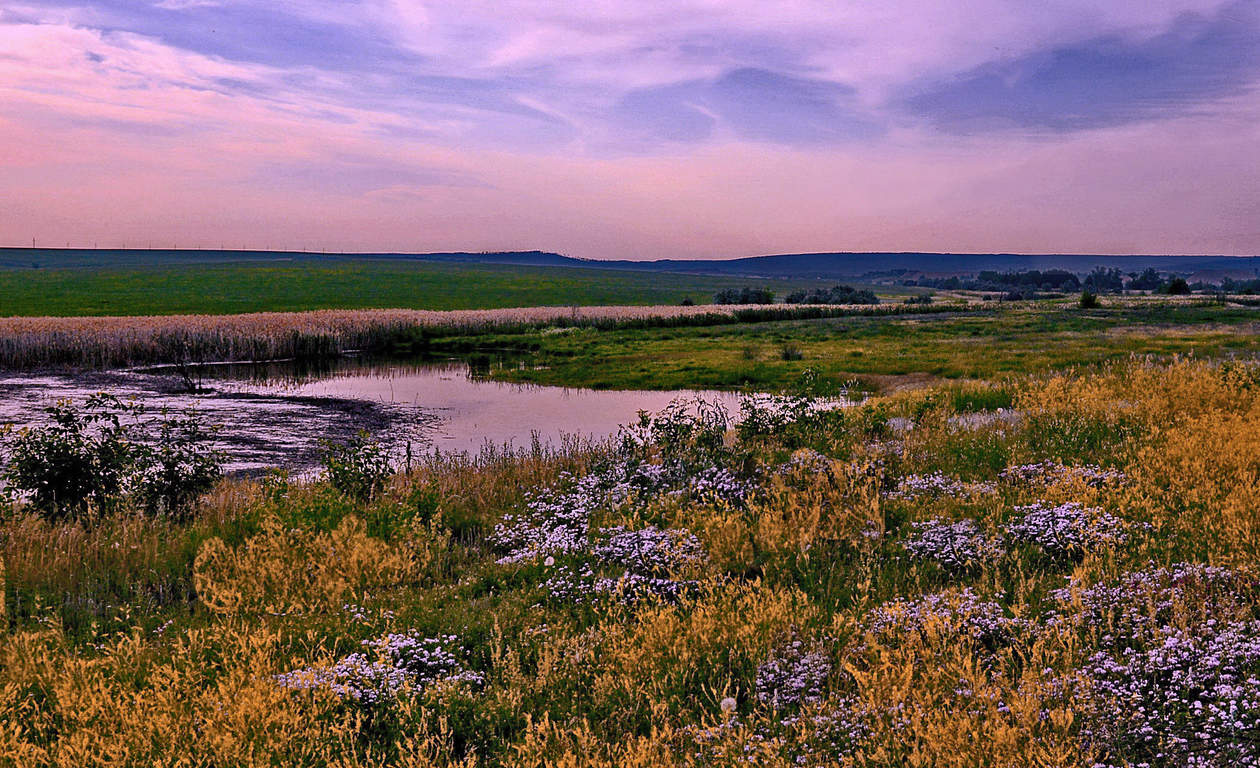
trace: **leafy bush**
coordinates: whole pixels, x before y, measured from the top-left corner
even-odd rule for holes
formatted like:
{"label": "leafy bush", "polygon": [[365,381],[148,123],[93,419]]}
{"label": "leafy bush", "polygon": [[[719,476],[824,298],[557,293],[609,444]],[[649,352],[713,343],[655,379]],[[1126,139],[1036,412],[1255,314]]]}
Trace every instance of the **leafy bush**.
{"label": "leafy bush", "polygon": [[182,515],[221,477],[222,454],[213,447],[210,432],[193,413],[173,418],[164,413],[157,420],[146,420],[144,407],[104,393],[90,396],[81,407],[65,400],[47,408],[50,424],[21,431],[11,441],[2,477],[10,489],[26,494],[31,505],[49,519],[62,519],[104,510],[131,495],[147,512]]}
{"label": "leafy bush", "polygon": [[378,495],[393,472],[388,452],[381,444],[371,439],[369,433],[361,432],[346,443],[329,443],[324,460],[324,465],[329,483],[339,491],[357,500],[368,501]]}
{"label": "leafy bush", "polygon": [[1082,292],[1079,301],[1079,306],[1083,309],[1093,309],[1098,308],[1101,306],[1096,294],[1088,290]]}
{"label": "leafy bush", "polygon": [[121,494],[138,457],[138,447],[129,438],[129,428],[124,419],[138,416],[140,408],[104,393],[90,396],[81,408],[68,401],[60,401],[46,409],[51,424],[20,431],[9,447],[4,478],[11,488],[27,493],[31,504],[49,518],[57,519],[75,516],[92,508],[100,509]]}
{"label": "leafy bush", "polygon": [[212,446],[210,430],[194,414],[170,418],[164,416],[159,422],[155,443],[141,449],[137,494],[145,509],[151,513],[184,516],[190,511],[198,498],[211,489],[222,476],[223,453]]}

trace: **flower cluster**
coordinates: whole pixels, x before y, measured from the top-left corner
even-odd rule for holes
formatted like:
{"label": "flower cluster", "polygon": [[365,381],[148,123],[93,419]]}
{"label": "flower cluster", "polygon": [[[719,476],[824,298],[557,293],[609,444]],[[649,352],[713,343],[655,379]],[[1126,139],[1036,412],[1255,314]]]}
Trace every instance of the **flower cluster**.
{"label": "flower cluster", "polygon": [[1184,626],[1245,619],[1251,615],[1260,587],[1255,578],[1227,568],[1196,563],[1178,563],[1169,566],[1153,567],[1127,573],[1112,582],[1102,582],[1086,586],[1075,582],[1050,594],[1066,610],[1048,612],[1046,623],[1052,626],[1071,625],[1102,632],[1100,646],[1113,649],[1119,642],[1147,642],[1165,627],[1176,624]]}
{"label": "flower cluster", "polygon": [[821,474],[829,472],[833,466],[834,460],[827,456],[811,449],[806,448],[796,451],[789,460],[778,467],[775,473],[781,475],[786,475],[798,473],[813,474]]}
{"label": "flower cluster", "polygon": [[867,619],[867,630],[873,634],[891,638],[901,637],[909,633],[920,634],[938,634],[950,637],[964,637],[980,645],[991,646],[1009,641],[1026,622],[1007,616],[1002,607],[995,602],[983,600],[968,587],[957,591],[928,594],[912,600],[900,598],[887,602],[873,610]]}
{"label": "flower cluster", "polygon": [[1140,765],[1190,766],[1196,768],[1260,765],[1260,621],[1223,624],[1211,619],[1199,628],[1165,627],[1149,644],[1117,654],[1107,651],[1096,652],[1083,671],[1090,716],[1083,728],[1082,736],[1108,757],[1102,766]]}
{"label": "flower cluster", "polygon": [[637,530],[630,530],[620,526],[601,530],[604,541],[594,547],[594,555],[600,562],[624,566],[630,572],[647,575],[668,573],[703,562],[707,555],[699,539],[688,531],[680,529],[661,529],[651,526]]}
{"label": "flower cluster", "polygon": [[339,697],[367,705],[387,703],[405,692],[417,692],[437,683],[462,683],[478,685],[484,682],[482,674],[466,669],[451,649],[458,640],[455,636],[426,638],[413,631],[390,634],[361,643],[368,651],[350,654],[329,667],[308,667],[277,675],[276,680],[280,686],[294,690],[328,689]]}
{"label": "flower cluster", "polygon": [[909,499],[927,496],[934,497],[944,496],[962,498],[994,492],[995,486],[989,482],[970,483],[946,475],[938,471],[927,475],[909,475],[901,479],[896,490],[889,494],[892,498]]}
{"label": "flower cluster", "polygon": [[591,514],[606,502],[608,496],[607,479],[600,474],[589,474],[580,478],[564,477],[563,490],[549,489],[529,495],[524,513],[517,515],[506,515],[490,535],[491,542],[509,553],[499,559],[499,563],[517,563],[552,555],[582,551],[588,548],[588,531]]}
{"label": "flower cluster", "polygon": [[1058,557],[1077,556],[1103,547],[1122,545],[1127,539],[1124,523],[1113,514],[1094,507],[1087,507],[1077,502],[1068,502],[1054,506],[1040,502],[1014,508],[1021,516],[1008,526],[1008,533],[1016,540],[1036,545],[1050,555]]}
{"label": "flower cluster", "polygon": [[560,602],[579,604],[590,604],[606,599],[611,599],[624,605],[634,605],[653,600],[675,602],[698,587],[699,581],[665,576],[656,576],[627,570],[619,576],[609,577],[599,577],[588,563],[574,568],[560,566],[541,585],[551,599]]}
{"label": "flower cluster", "polygon": [[1124,473],[1118,470],[1103,468],[1097,465],[1089,465],[1069,466],[1053,460],[1047,460],[1041,462],[1010,466],[1001,472],[999,478],[1010,483],[1035,483],[1048,485],[1061,482],[1078,481],[1096,487],[1122,483],[1125,479]]}
{"label": "flower cluster", "polygon": [[998,539],[982,532],[974,520],[966,519],[956,522],[951,522],[939,519],[913,523],[916,533],[903,544],[907,551],[915,558],[934,561],[947,570],[957,572],[975,568],[1004,554],[1004,548]]}
{"label": "flower cluster", "polygon": [[730,470],[723,467],[712,467],[702,470],[691,478],[689,485],[690,491],[695,498],[711,503],[718,503],[734,506],[743,506],[754,492],[755,486],[738,478]]}
{"label": "flower cluster", "polygon": [[[639,531],[616,527],[601,530],[599,540],[589,551],[590,560],[574,568],[559,566],[541,586],[552,599],[563,602],[588,603],[605,598],[611,598],[623,604],[632,605],[651,599],[675,601],[698,586],[698,581],[676,578],[673,573],[704,562],[708,556],[699,539],[689,532],[681,529],[660,529],[650,526]],[[593,565],[620,566],[624,572],[614,577],[598,577]]]}
{"label": "flower cluster", "polygon": [[774,650],[766,661],[759,666],[756,676],[756,693],[758,701],[775,709],[813,703],[821,700],[825,683],[832,670],[831,660],[824,650],[817,646],[808,646],[798,639]]}

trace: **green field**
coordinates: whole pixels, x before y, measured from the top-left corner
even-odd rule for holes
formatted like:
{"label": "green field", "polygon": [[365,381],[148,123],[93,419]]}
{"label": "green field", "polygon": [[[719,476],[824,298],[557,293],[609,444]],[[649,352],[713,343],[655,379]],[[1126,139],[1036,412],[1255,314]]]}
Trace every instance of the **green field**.
{"label": "green field", "polygon": [[528,353],[533,366],[507,365],[493,375],[506,380],[556,385],[632,389],[706,388],[772,390],[790,385],[808,367],[835,381],[856,380],[862,387],[881,391],[938,379],[975,379],[1099,364],[1139,356],[1255,357],[1260,354],[1260,309],[1206,303],[1174,304],[1156,300],[1113,301],[1112,306],[1086,311],[1064,303],[997,305],[945,314],[839,318],[717,326],[604,330],[586,327],[561,334],[540,332],[443,339],[437,350],[467,351],[471,348]]}
{"label": "green field", "polygon": [[632,305],[677,304],[686,298],[706,304],[716,290],[748,286],[767,287],[780,296],[796,288],[816,285],[808,281],[766,280],[712,276],[628,272],[560,267],[535,267],[371,260],[311,261],[90,268],[0,270],[0,316],[66,316],[212,314],[329,309],[405,308],[443,310],[559,305]]}

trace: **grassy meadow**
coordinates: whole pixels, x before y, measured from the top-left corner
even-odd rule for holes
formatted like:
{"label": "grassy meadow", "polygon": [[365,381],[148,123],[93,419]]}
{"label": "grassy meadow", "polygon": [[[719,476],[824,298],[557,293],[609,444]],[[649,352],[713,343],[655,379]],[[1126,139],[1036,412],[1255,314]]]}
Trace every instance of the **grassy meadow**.
{"label": "grassy meadow", "polygon": [[859,388],[884,391],[942,380],[993,379],[1015,374],[1047,372],[1075,366],[1095,366],[1137,355],[1168,359],[1176,355],[1254,359],[1260,351],[1260,315],[1254,307],[1222,305],[1205,300],[1174,302],[1157,299],[1115,299],[1099,310],[1084,310],[1063,302],[986,303],[963,306],[937,303],[932,314],[877,314],[727,325],[645,328],[577,328],[563,335],[534,330],[512,334],[485,333],[474,338],[456,336],[434,341],[434,349],[458,351],[477,347],[526,353],[532,366],[509,365],[493,372],[496,377],[517,382],[602,388],[712,388],[775,391],[789,386],[807,368],[834,380],[855,382]]}
{"label": "grassy meadow", "polygon": [[[726,310],[672,308],[669,316],[611,308],[580,317],[505,310],[483,315],[393,316],[382,348],[434,354],[528,354],[537,365],[494,369],[499,377],[558,384],[613,387],[725,387],[777,393],[746,396],[739,424],[712,406],[682,402],[604,442],[401,459],[368,442],[333,447],[322,477],[219,478],[192,440],[205,425],[182,421],[186,442],[165,441],[133,485],[113,466],[132,443],[108,418],[0,439],[2,479],[28,492],[0,498],[0,765],[51,766],[774,766],[1137,766],[1218,768],[1260,765],[1260,392],[1255,308],[1196,300],[1107,300],[1099,310],[1052,302],[870,308]],[[320,318],[319,334],[350,333],[365,316],[338,313],[151,320],[151,336],[134,337],[139,320],[28,319],[28,344],[103,345],[181,338],[281,338]],[[834,409],[827,398],[855,380],[872,395],[856,406]],[[190,465],[197,469],[195,494],[180,484]]]}
{"label": "grassy meadow", "polygon": [[0,316],[73,316],[227,314],[266,312],[294,312],[330,309],[406,309],[449,310],[544,306],[634,305],[677,304],[686,299],[707,304],[717,290],[755,284],[783,295],[797,288],[813,284],[807,281],[769,280],[674,274],[650,274],[593,269],[483,264],[458,264],[397,260],[299,260],[155,266],[0,269]]}
{"label": "grassy meadow", "polygon": [[0,648],[0,752],[11,765],[818,766],[1190,765],[1245,765],[1257,758],[1260,658],[1260,517],[1260,375],[1253,366],[1180,361],[942,387],[877,399],[855,409],[819,412],[805,397],[759,403],[735,433],[711,411],[663,413],[615,444],[421,462],[365,495],[331,482],[223,481],[187,519],[146,515],[122,502],[107,514],[50,521],[17,503],[6,512],[0,534],[5,597]]}

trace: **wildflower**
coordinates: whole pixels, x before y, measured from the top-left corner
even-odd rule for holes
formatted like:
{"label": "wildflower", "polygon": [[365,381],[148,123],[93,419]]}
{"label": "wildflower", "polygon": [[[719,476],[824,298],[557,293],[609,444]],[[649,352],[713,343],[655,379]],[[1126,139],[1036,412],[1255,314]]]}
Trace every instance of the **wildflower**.
{"label": "wildflower", "polygon": [[901,479],[896,490],[889,495],[894,498],[908,499],[926,496],[944,496],[960,498],[991,493],[995,491],[995,485],[986,482],[970,483],[948,476],[938,471],[927,475],[909,475]]}
{"label": "wildflower", "polygon": [[1056,461],[1048,460],[1041,462],[1009,466],[998,475],[1000,479],[1009,483],[1037,483],[1049,485],[1055,483],[1079,480],[1090,486],[1101,487],[1111,484],[1118,484],[1124,482],[1125,476],[1123,472],[1090,464],[1075,466],[1068,466]]}
{"label": "wildflower", "polygon": [[966,519],[953,523],[935,518],[928,521],[913,524],[916,534],[904,544],[906,550],[915,558],[934,561],[947,570],[958,572],[968,570],[1001,556],[1005,550],[998,539],[982,533],[974,520]]}
{"label": "wildflower", "polygon": [[1008,527],[1009,534],[1017,540],[1037,545],[1052,556],[1077,556],[1102,547],[1123,544],[1127,539],[1123,522],[1113,515],[1098,508],[1086,507],[1077,502],[1069,502],[1052,507],[1041,501],[1032,505],[1015,507],[1022,516]]}
{"label": "wildflower", "polygon": [[819,646],[807,647],[801,640],[796,640],[773,651],[765,662],[758,667],[756,678],[757,700],[776,709],[821,701],[825,682],[832,670],[832,664],[827,654]]}
{"label": "wildflower", "polygon": [[721,711],[729,715],[735,711],[737,707],[737,701],[732,697],[726,697],[721,700],[720,705]]}
{"label": "wildflower", "polygon": [[327,689],[339,697],[367,705],[387,703],[408,691],[418,692],[438,683],[479,685],[485,681],[481,674],[466,669],[451,649],[458,639],[455,635],[427,639],[413,630],[405,633],[388,634],[376,639],[363,641],[362,645],[369,651],[350,654],[329,667],[308,667],[277,675],[276,680],[281,687],[296,690]]}
{"label": "wildflower", "polygon": [[753,494],[754,486],[738,478],[728,469],[721,467],[711,467],[701,471],[690,479],[689,488],[694,497],[710,503],[719,503],[734,506],[743,506]]}
{"label": "wildflower", "polygon": [[664,574],[702,562],[707,556],[698,538],[689,532],[681,529],[659,529],[654,526],[649,526],[643,529],[631,531],[621,527],[602,529],[600,533],[608,539],[593,549],[597,561],[625,566],[631,572],[642,574]]}
{"label": "wildflower", "polygon": [[893,639],[911,632],[916,633],[938,632],[948,637],[962,637],[975,643],[990,646],[1009,641],[1024,624],[1020,620],[1008,617],[1002,607],[995,602],[983,600],[968,587],[957,591],[930,594],[911,600],[900,598],[887,602],[873,610],[868,617],[867,628],[870,633]]}

